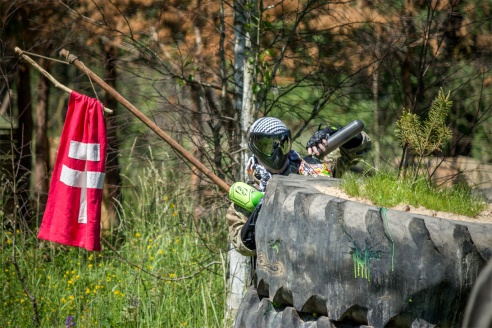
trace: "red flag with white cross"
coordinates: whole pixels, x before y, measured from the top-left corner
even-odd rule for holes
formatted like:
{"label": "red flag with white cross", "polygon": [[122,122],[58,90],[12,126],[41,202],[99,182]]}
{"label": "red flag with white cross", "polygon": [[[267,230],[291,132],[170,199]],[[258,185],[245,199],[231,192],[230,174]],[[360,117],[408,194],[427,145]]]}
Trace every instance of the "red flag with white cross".
{"label": "red flag with white cross", "polygon": [[47,204],[38,236],[38,238],[95,251],[101,250],[100,237],[100,226],[102,197],[106,163],[107,137],[102,105],[98,100],[71,91],[67,114],[52,175]]}

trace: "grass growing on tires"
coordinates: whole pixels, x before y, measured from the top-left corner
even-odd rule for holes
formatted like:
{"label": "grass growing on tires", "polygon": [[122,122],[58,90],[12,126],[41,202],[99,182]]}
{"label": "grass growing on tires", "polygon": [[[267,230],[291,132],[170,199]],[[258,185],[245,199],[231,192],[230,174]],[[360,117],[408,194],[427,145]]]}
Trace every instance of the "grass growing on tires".
{"label": "grass growing on tires", "polygon": [[472,189],[464,184],[459,184],[448,187],[438,187],[428,180],[424,178],[416,179],[410,176],[401,178],[397,178],[396,173],[379,171],[373,176],[362,176],[351,173],[344,174],[340,187],[349,195],[368,199],[375,205],[385,207],[393,207],[399,204],[407,204],[416,207],[422,206],[430,210],[446,212],[475,217],[483,210],[485,209],[486,205],[480,197],[472,194]]}
{"label": "grass growing on tires", "polygon": [[41,327],[223,327],[225,296],[224,278],[226,241],[224,233],[226,229],[222,217],[202,219],[199,234],[189,214],[191,209],[179,185],[174,182],[171,189],[163,173],[164,169],[149,164],[143,173],[125,185],[133,192],[133,197],[126,197],[119,230],[111,239],[110,244],[116,252],[103,242],[103,252],[90,252],[83,249],[62,246],[37,240],[36,231],[26,232],[0,225],[0,327],[33,327],[33,304],[23,288],[15,267],[18,266],[27,290],[35,299],[38,308],[37,313]]}

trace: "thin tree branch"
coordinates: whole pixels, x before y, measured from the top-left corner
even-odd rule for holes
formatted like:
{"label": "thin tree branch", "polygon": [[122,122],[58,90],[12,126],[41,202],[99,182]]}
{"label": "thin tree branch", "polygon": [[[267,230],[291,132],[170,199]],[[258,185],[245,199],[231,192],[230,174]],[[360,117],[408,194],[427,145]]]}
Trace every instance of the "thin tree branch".
{"label": "thin tree branch", "polygon": [[[58,81],[50,74],[45,70],[31,58],[23,52],[20,48],[16,47],[15,48],[15,52],[25,60],[47,78],[58,88],[70,94],[73,90],[67,87]],[[104,107],[104,111],[107,113],[112,114],[113,110]],[[48,57],[43,57],[46,58]]]}

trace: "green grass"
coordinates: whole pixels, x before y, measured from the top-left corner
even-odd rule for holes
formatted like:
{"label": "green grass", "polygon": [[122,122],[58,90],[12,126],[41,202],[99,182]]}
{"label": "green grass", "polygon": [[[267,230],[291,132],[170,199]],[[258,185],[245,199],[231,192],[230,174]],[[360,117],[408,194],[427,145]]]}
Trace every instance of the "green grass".
{"label": "green grass", "polygon": [[430,210],[446,212],[464,215],[471,217],[475,217],[484,209],[486,205],[481,198],[471,194],[472,189],[463,184],[458,184],[451,187],[437,187],[431,183],[426,179],[422,178],[415,181],[410,177],[398,179],[396,173],[381,171],[372,176],[363,177],[351,173],[345,174],[340,187],[351,196],[369,199],[373,204],[383,207],[393,207],[399,204],[407,204],[416,207],[422,206]]}
{"label": "green grass", "polygon": [[[121,227],[107,238],[111,246],[103,243],[103,252],[90,252],[83,249],[62,246],[48,242],[42,242],[36,238],[36,231],[26,233],[17,229],[1,228],[0,243],[1,253],[0,290],[0,327],[33,327],[33,304],[23,288],[13,262],[17,263],[28,291],[35,298],[38,308],[37,313],[42,327],[65,327],[66,319],[72,317],[76,327],[223,327],[225,296],[225,265],[224,252],[226,248],[225,233],[227,229],[222,217],[203,219],[198,228],[205,233],[198,233],[189,213],[191,208],[178,185],[170,190],[162,169],[149,165],[139,179],[132,179],[135,184],[125,183],[135,196],[128,199],[121,214]],[[0,222],[5,222],[0,212]]]}

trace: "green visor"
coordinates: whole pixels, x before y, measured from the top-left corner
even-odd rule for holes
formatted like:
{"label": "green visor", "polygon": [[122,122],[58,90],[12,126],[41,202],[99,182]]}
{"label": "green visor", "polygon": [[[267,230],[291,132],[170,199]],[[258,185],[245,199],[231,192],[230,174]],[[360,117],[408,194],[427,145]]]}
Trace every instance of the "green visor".
{"label": "green visor", "polygon": [[249,142],[249,146],[255,155],[272,168],[277,169],[282,166],[285,159],[291,149],[291,139],[290,132],[285,132],[285,133],[274,135],[268,135],[259,133],[250,135]]}

